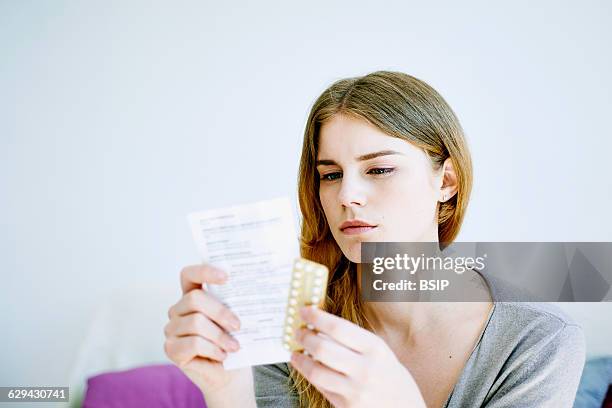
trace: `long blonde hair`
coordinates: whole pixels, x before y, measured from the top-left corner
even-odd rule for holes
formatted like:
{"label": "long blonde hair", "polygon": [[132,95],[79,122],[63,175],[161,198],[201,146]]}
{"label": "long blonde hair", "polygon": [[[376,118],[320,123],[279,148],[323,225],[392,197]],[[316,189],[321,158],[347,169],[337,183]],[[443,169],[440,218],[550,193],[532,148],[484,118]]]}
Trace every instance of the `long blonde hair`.
{"label": "long blonde hair", "polygon": [[[458,191],[452,198],[441,204],[438,213],[438,236],[441,249],[453,242],[458,233],[464,217],[472,185],[472,163],[463,131],[455,114],[443,98],[431,87],[421,80],[400,72],[378,71],[364,76],[339,80],[326,89],[314,103],[306,123],[298,179],[298,198],[302,216],[300,250],[303,257],[325,265],[330,269],[330,276],[324,310],[350,321],[368,330],[373,330],[364,315],[364,305],[359,292],[357,278],[357,265],[346,258],[331,234],[319,197],[319,183],[315,163],[317,158],[319,133],[322,124],[336,114],[351,115],[368,121],[387,134],[407,141],[423,149],[430,159],[434,170],[438,170],[445,160],[450,157],[457,176]],[[289,365],[292,386],[298,392],[300,407],[332,407],[328,400],[297,371]]]}

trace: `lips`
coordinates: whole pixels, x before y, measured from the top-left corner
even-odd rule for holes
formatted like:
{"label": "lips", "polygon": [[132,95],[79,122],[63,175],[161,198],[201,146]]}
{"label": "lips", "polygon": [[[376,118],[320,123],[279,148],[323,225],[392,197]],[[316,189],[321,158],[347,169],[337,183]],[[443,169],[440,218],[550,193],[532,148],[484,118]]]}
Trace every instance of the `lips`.
{"label": "lips", "polygon": [[358,219],[348,220],[344,222],[340,225],[340,229],[343,233],[348,234],[357,234],[373,230],[377,226]]}

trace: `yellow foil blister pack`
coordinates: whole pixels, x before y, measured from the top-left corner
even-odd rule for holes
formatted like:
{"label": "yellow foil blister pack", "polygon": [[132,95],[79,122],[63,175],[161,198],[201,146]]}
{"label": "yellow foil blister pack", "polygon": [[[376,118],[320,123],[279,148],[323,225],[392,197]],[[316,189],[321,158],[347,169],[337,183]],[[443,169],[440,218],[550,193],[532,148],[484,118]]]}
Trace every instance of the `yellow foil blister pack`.
{"label": "yellow foil blister pack", "polygon": [[302,258],[298,258],[294,261],[287,305],[285,321],[283,329],[283,344],[286,349],[292,351],[301,351],[305,348],[295,341],[294,335],[299,328],[306,325],[299,315],[299,311],[302,306],[315,305],[320,308],[324,306],[328,277],[328,268],[321,264]]}

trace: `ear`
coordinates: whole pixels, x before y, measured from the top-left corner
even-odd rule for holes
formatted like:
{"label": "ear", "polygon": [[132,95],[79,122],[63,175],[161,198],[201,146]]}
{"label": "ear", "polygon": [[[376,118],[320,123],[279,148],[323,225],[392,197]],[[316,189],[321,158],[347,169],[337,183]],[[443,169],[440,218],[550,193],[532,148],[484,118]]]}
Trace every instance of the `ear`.
{"label": "ear", "polygon": [[445,160],[441,169],[442,175],[441,179],[440,194],[439,202],[445,202],[455,195],[458,190],[457,177],[451,158],[450,157]]}

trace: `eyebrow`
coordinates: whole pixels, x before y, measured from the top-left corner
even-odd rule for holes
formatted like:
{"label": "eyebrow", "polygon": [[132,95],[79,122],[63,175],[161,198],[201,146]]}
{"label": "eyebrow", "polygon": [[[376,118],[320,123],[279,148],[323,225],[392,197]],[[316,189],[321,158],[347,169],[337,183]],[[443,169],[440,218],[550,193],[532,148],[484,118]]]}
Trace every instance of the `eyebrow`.
{"label": "eyebrow", "polygon": [[[363,161],[370,160],[377,157],[388,155],[392,155],[397,154],[402,155],[404,154],[393,150],[382,150],[384,151],[375,152],[362,155],[356,158],[357,161]],[[323,165],[337,165],[337,163],[333,160],[326,159],[316,160],[316,166]]]}

